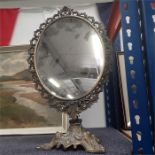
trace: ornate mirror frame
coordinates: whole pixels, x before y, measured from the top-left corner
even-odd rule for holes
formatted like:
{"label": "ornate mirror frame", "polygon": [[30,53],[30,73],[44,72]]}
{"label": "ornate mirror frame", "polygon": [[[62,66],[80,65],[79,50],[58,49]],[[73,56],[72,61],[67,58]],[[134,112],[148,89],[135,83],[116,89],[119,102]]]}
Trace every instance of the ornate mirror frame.
{"label": "ornate mirror frame", "polygon": [[[106,82],[108,73],[109,73],[111,64],[111,53],[112,49],[109,41],[106,35],[106,31],[103,27],[103,25],[98,22],[95,21],[94,17],[87,16],[86,13],[80,13],[71,9],[67,7],[63,7],[60,11],[51,18],[48,18],[45,23],[42,23],[39,28],[39,29],[34,32],[34,36],[30,42],[29,55],[28,61],[29,65],[29,70],[32,74],[32,77],[35,84],[35,88],[39,91],[41,92],[42,97],[47,99],[49,100],[49,104],[50,106],[55,108],[59,111],[68,113],[72,118],[75,118],[77,114],[78,114],[92,105],[92,103],[96,102],[98,98],[98,94],[102,91],[102,87],[105,82]],[[78,99],[70,100],[64,100],[52,95],[52,94],[47,91],[43,86],[37,74],[35,63],[35,53],[37,49],[37,45],[40,39],[40,38],[44,32],[50,25],[54,23],[59,19],[63,18],[66,17],[72,17],[79,18],[83,20],[89,24],[96,32],[101,39],[101,42],[103,39],[104,43],[105,55],[105,60],[109,61],[105,61],[104,68],[103,72],[98,82],[94,88],[88,93],[84,96]]]}
{"label": "ornate mirror frame", "polygon": [[[112,47],[106,35],[106,32],[104,28],[100,23],[96,22],[94,18],[86,15],[86,13],[80,13],[74,10],[67,7],[63,7],[60,11],[51,18],[48,18],[45,23],[42,23],[39,28],[39,29],[35,31],[33,39],[30,41],[29,56],[28,60],[29,66],[29,70],[32,74],[32,77],[35,84],[35,88],[39,91],[40,91],[43,98],[48,99],[49,103],[50,106],[57,109],[58,111],[68,113],[71,118],[69,127],[66,134],[64,134],[57,132],[50,143],[47,143],[36,148],[47,150],[52,148],[56,146],[58,148],[62,145],[65,149],[70,147],[71,146],[76,149],[78,145],[81,145],[88,152],[94,153],[98,153],[105,152],[105,148],[100,144],[99,143],[99,139],[97,138],[89,132],[84,129],[81,124],[81,119],[78,119],[78,117],[79,113],[85,110],[89,107],[95,102],[97,101],[99,94],[102,90],[102,87],[105,82],[107,82],[108,78],[108,73],[110,72],[111,68],[111,62],[112,64],[111,57]],[[44,32],[47,28],[58,20],[61,19],[66,18],[68,17],[72,17],[80,19],[89,24],[98,35],[101,41],[104,48],[104,69],[103,69],[99,79],[93,89],[86,94],[84,94],[81,98],[70,100],[72,99],[62,99],[57,97],[53,95],[49,92],[41,81],[37,72],[37,68],[35,62],[36,53],[39,42]]]}

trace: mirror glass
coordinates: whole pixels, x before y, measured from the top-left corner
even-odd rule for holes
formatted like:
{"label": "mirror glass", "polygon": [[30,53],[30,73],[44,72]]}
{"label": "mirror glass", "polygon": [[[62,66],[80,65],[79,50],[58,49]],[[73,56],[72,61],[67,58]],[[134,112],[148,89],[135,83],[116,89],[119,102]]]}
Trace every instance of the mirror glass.
{"label": "mirror glass", "polygon": [[45,89],[50,93],[55,96],[62,99],[67,100],[71,100],[78,99],[84,96],[92,90],[96,85],[98,81],[101,77],[104,67],[104,44],[102,40],[97,32],[89,23],[82,19],[77,17],[65,17],[55,21],[54,23],[50,24],[42,34],[37,46],[35,53],[35,67],[40,80]]}

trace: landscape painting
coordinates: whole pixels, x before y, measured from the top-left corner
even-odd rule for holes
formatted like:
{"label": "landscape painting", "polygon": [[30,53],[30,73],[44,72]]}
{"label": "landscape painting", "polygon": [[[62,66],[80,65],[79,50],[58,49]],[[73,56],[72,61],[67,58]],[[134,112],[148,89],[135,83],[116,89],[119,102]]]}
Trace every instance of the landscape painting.
{"label": "landscape painting", "polygon": [[[64,126],[65,117],[64,114],[57,112],[55,109],[49,108],[47,101],[43,99],[38,91],[34,89],[34,85],[31,75],[28,70],[27,56],[28,58],[27,46],[24,48],[16,47],[6,47],[0,48],[0,134],[4,132],[4,129],[16,129],[16,131],[19,129],[24,129],[29,128],[29,130],[33,128],[41,129],[49,127],[59,127],[63,130]],[[6,130],[9,131],[11,134],[11,130]],[[17,134],[19,133],[14,132]],[[40,132],[43,133],[45,132]]]}

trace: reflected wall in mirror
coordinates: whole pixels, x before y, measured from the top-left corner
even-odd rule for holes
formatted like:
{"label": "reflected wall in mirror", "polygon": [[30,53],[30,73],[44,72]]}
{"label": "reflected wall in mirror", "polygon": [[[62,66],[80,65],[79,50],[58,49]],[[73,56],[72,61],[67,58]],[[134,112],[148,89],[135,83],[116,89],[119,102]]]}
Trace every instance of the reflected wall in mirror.
{"label": "reflected wall in mirror", "polygon": [[100,37],[96,31],[89,23],[79,18],[71,17],[65,17],[56,21],[47,28],[42,35],[40,40],[37,46],[35,63],[37,71],[39,77],[41,82],[49,93],[65,100],[73,99],[77,99],[82,97],[90,92],[97,83],[101,77],[104,67],[104,45]]}
{"label": "reflected wall in mirror", "polygon": [[49,100],[49,105],[55,108],[59,111],[67,113],[71,117],[70,125],[66,134],[58,133],[57,132],[51,142],[40,146],[37,148],[46,150],[55,147],[60,147],[61,145],[65,148],[72,146],[76,149],[79,144],[87,151],[93,153],[98,153],[105,152],[105,148],[101,145],[96,137],[85,130],[81,124],[82,120],[78,118],[80,113],[85,110],[98,100],[98,96],[102,89],[103,85],[107,80],[108,74],[110,70],[111,62],[111,53],[112,49],[103,26],[92,17],[88,16],[84,13],[80,13],[70,8],[64,7],[56,14],[51,18],[47,19],[46,23],[41,24],[39,29],[35,31],[34,36],[30,43],[29,56],[28,61],[29,65],[29,69],[32,74],[33,80],[35,83],[35,88],[40,91],[43,97]]}

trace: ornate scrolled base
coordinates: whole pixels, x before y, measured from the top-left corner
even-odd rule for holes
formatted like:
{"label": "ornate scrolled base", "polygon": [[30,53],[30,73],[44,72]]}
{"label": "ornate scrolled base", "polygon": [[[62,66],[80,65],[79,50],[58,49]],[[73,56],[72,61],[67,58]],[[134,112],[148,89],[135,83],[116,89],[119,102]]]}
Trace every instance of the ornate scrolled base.
{"label": "ornate scrolled base", "polygon": [[79,145],[84,147],[83,148],[88,152],[93,153],[104,153],[105,151],[104,147],[100,144],[99,143],[99,139],[98,139],[88,131],[87,131],[83,128],[82,128],[81,124],[81,120],[77,119],[79,120],[71,120],[70,122],[70,126],[68,130],[65,134],[57,132],[50,143],[45,144],[41,145],[38,147],[36,148],[39,149],[48,150],[54,148],[54,147],[59,148],[61,146],[63,146],[65,150],[66,149],[72,146],[75,150]]}

